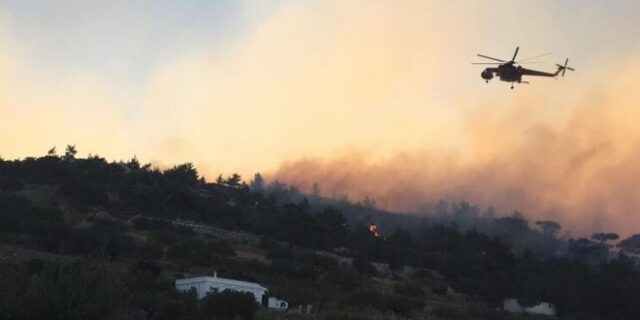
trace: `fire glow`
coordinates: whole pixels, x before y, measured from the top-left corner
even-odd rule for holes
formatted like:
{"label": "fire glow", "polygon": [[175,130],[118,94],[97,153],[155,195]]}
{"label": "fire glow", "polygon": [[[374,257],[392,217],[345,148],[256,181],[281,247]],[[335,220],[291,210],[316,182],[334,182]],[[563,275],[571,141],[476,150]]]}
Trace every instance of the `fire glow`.
{"label": "fire glow", "polygon": [[380,236],[377,230],[377,225],[373,223],[370,223],[369,227],[369,231],[372,236],[376,237],[376,238]]}

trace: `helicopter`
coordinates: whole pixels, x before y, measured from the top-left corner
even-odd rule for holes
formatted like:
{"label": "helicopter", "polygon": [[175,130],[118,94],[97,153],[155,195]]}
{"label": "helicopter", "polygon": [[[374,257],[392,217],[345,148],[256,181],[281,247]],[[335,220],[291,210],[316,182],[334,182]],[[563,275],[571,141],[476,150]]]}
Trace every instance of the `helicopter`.
{"label": "helicopter", "polygon": [[507,61],[480,54],[477,54],[477,56],[488,59],[493,60],[498,62],[484,63],[473,63],[471,64],[484,65],[490,65],[497,64],[497,67],[489,67],[482,71],[481,76],[487,83],[496,75],[502,81],[511,83],[511,89],[514,89],[514,83],[521,83],[530,84],[526,81],[522,81],[523,76],[556,77],[559,75],[564,76],[567,69],[568,70],[575,71],[576,70],[568,66],[568,57],[565,61],[564,65],[556,64],[557,68],[556,72],[552,73],[527,69],[522,67],[520,64],[529,63],[540,63],[538,62],[526,62],[529,60],[551,54],[552,53],[547,53],[515,62],[519,49],[517,46],[515,52],[511,60]]}

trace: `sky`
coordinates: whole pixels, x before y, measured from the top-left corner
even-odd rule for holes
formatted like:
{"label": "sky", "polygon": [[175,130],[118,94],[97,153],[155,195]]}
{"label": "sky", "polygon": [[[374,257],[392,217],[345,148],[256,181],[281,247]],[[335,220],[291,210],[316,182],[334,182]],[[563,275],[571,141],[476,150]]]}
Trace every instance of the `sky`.
{"label": "sky", "polygon": [[[81,155],[98,154],[114,161],[134,157],[163,167],[190,161],[208,178],[238,172],[248,178],[256,172],[308,189],[316,181],[327,196],[372,197],[382,208],[412,212],[423,210],[440,199],[458,201],[463,199],[506,212],[519,209],[532,218],[554,218],[577,232],[616,230],[622,233],[640,232],[640,188],[639,124],[640,42],[640,4],[636,1],[477,1],[471,2],[409,1],[16,1],[0,0],[0,137],[0,156],[7,159],[42,155],[53,146],[76,145]],[[518,45],[522,59],[552,51],[531,68],[550,71],[567,57],[576,71],[558,79],[533,79],[509,91],[509,84],[493,80],[488,85],[481,79],[476,52],[508,60]]]}

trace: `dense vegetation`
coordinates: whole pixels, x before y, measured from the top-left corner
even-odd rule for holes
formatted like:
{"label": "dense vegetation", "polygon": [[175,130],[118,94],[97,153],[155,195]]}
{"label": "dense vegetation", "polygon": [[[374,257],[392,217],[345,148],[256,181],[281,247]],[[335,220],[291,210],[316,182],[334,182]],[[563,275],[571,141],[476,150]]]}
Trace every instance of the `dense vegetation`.
{"label": "dense vegetation", "polygon": [[[332,318],[349,318],[361,314],[412,317],[426,313],[445,319],[466,319],[470,317],[501,319],[508,317],[496,309],[504,298],[517,297],[527,305],[546,300],[555,304],[562,319],[636,319],[640,313],[640,273],[633,258],[612,250],[606,241],[617,240],[616,234],[595,234],[592,239],[562,239],[557,236],[560,225],[552,221],[538,221],[535,229],[518,213],[509,216],[479,215],[477,208],[466,203],[443,205],[431,217],[408,217],[381,213],[370,204],[352,204],[302,195],[294,188],[275,182],[267,185],[258,174],[248,185],[237,174],[207,183],[190,163],[163,170],[140,164],[135,158],[127,162],[108,162],[97,156],[80,159],[71,145],[61,157],[53,150],[45,157],[0,162],[0,289],[0,319],[59,319],[175,319],[252,318],[257,310],[249,306],[236,310],[223,310],[229,298],[239,305],[246,297],[220,295],[197,301],[194,295],[176,292],[171,281],[188,274],[210,274],[214,269],[227,277],[261,282],[292,305],[313,305],[317,315]],[[619,247],[631,253],[639,247],[638,235],[621,241]],[[451,302],[451,291],[465,295],[465,306]],[[368,222],[378,222],[382,236],[377,237],[370,232]],[[13,256],[4,252],[19,249],[22,255]],[[274,316],[257,311],[256,318]]]}

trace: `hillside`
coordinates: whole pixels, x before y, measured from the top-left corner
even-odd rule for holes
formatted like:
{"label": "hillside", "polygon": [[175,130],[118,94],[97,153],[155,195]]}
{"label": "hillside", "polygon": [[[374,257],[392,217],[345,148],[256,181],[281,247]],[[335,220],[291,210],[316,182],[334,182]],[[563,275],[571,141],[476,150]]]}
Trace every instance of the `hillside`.
{"label": "hillside", "polygon": [[[432,319],[532,319],[500,312],[503,298],[517,297],[531,304],[545,300],[555,304],[561,319],[635,319],[640,312],[640,273],[631,257],[611,253],[605,246],[558,239],[554,234],[535,231],[519,216],[487,218],[473,215],[474,207],[464,203],[452,205],[450,210],[433,216],[406,216],[385,212],[366,206],[301,194],[294,188],[276,183],[266,184],[258,175],[249,185],[236,175],[207,183],[190,163],[163,170],[140,164],[137,160],[110,163],[97,156],[80,159],[73,148],[60,157],[53,153],[43,157],[0,162],[0,314],[3,319],[56,319],[207,319],[213,316],[192,296],[176,292],[172,281],[185,276],[218,273],[230,278],[259,282],[293,306],[312,305],[312,314],[283,314],[260,310],[255,319]],[[381,237],[369,232],[369,222],[378,223]]]}

